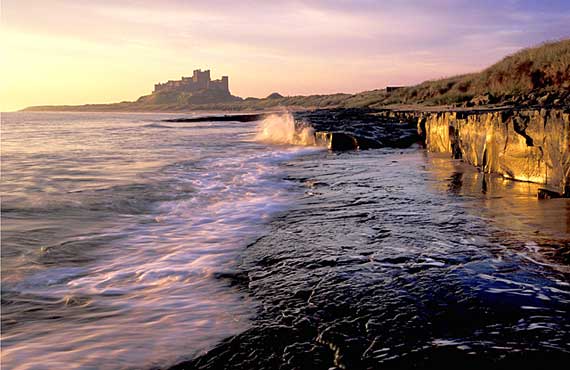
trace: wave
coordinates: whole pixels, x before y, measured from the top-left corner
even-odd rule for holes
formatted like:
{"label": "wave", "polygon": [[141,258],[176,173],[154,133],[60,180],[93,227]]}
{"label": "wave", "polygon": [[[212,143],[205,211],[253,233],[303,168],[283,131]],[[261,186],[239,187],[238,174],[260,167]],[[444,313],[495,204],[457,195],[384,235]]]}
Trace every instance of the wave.
{"label": "wave", "polygon": [[[9,332],[1,334],[9,344],[2,352],[2,361],[10,368],[21,370],[31,367],[30,362],[21,358],[50,363],[51,367],[141,368],[168,367],[186,356],[192,357],[227,337],[246,330],[250,324],[253,303],[245,296],[228,287],[227,279],[236,273],[235,264],[244,248],[265,233],[267,223],[275,215],[288,208],[296,187],[283,179],[283,170],[278,164],[319,149],[312,147],[291,147],[267,148],[257,145],[248,147],[228,132],[221,135],[231,139],[214,146],[205,158],[174,163],[149,174],[155,181],[122,185],[93,192],[93,199],[117,199],[123,203],[146,203],[147,197],[155,201],[152,206],[140,207],[149,211],[139,222],[123,224],[112,219],[113,225],[96,234],[81,234],[45,244],[38,253],[37,264],[49,264],[50,268],[37,270],[11,282],[9,287],[10,306],[4,307],[2,320],[10,324]],[[70,264],[75,260],[88,261],[78,266]],[[60,320],[48,321],[56,312]],[[34,320],[29,319],[27,312],[34,312]],[[184,196],[171,196],[184,191]],[[94,207],[90,202],[87,209]]]}
{"label": "wave", "polygon": [[157,123],[153,123],[145,125],[142,127],[149,128],[177,128],[175,127],[174,127]]}
{"label": "wave", "polygon": [[307,146],[317,146],[314,129],[306,123],[302,122],[296,122],[292,114],[287,113],[285,114],[274,114],[267,117],[259,124],[255,138],[258,141],[280,144],[289,144]]}

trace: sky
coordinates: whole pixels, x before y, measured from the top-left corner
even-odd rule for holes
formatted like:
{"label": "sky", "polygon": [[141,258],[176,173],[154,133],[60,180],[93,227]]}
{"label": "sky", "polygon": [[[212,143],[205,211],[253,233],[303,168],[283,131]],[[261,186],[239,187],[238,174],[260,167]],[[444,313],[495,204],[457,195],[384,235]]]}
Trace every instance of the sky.
{"label": "sky", "polygon": [[11,111],[34,105],[101,103],[134,100],[151,92],[155,83],[191,75],[194,68],[210,69],[213,78],[228,74],[232,95],[263,97],[275,91],[287,95],[364,91],[392,85],[407,85],[457,74],[477,71],[520,49],[546,41],[570,37],[570,0],[467,0],[304,1],[168,0],[1,0],[0,69],[0,110]]}

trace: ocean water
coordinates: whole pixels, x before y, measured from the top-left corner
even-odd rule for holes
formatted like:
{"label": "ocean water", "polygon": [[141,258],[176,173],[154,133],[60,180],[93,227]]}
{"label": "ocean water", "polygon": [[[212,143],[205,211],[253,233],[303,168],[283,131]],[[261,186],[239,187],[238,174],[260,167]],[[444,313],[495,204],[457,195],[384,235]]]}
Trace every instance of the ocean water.
{"label": "ocean water", "polygon": [[[313,145],[310,127],[296,130],[290,116],[274,117],[262,122],[165,123],[179,114],[13,113],[2,116],[2,366],[8,369],[68,369],[164,368],[188,359],[207,368],[368,368],[444,367],[458,361],[458,367],[508,368],[533,363],[553,364],[570,359],[570,200],[536,200],[538,185],[511,181],[480,172],[458,161],[428,153],[420,147],[332,153]],[[222,340],[233,337],[232,346]]]}
{"label": "ocean water", "polygon": [[[256,304],[228,284],[236,260],[246,245],[260,236],[272,216],[286,209],[295,193],[295,186],[285,180],[280,163],[319,148],[268,144],[256,139],[259,123],[166,123],[161,121],[172,115],[69,113],[10,113],[2,115],[2,362],[5,369],[52,368],[139,368],[165,365],[197,355],[222,339],[246,329]],[[279,133],[288,127],[276,127]]]}

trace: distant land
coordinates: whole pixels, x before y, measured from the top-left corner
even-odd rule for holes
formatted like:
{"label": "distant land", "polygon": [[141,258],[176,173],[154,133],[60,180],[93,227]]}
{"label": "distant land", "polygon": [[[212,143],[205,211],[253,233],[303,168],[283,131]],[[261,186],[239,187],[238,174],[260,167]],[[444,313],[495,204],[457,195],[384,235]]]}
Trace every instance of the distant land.
{"label": "distant land", "polygon": [[177,112],[203,110],[214,111],[249,111],[278,109],[283,107],[292,109],[327,108],[368,108],[372,109],[391,108],[398,106],[441,107],[441,106],[466,108],[488,106],[570,106],[570,38],[559,41],[545,43],[537,47],[525,49],[503,59],[497,63],[480,72],[424,82],[418,85],[398,88],[392,87],[353,94],[340,93],[325,95],[293,96],[283,96],[276,92],[264,98],[242,98],[231,95],[229,88],[229,76],[224,76],[218,80],[211,80],[209,71],[195,70],[192,77],[184,77],[180,80],[156,84],[152,94],[140,97],[136,100],[109,104],[93,104],[69,106],[36,106],[25,108],[24,111],[112,111]]}

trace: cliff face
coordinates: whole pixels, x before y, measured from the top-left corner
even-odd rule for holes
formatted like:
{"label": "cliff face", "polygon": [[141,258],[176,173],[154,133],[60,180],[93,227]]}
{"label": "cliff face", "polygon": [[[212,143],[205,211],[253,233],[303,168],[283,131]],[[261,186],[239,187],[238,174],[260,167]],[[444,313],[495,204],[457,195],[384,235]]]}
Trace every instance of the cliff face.
{"label": "cliff face", "polygon": [[448,153],[455,158],[460,158],[480,168],[485,172],[495,172],[512,179],[540,183],[559,193],[570,194],[570,111],[559,109],[529,109],[527,110],[502,110],[486,112],[447,112],[414,114],[420,133],[425,136],[427,149],[433,152]]}
{"label": "cliff face", "polygon": [[454,158],[463,160],[479,168],[486,173],[497,173],[509,179],[545,184],[547,196],[565,195],[570,197],[570,109],[542,108],[517,109],[505,108],[488,110],[437,111],[432,112],[393,110],[372,111],[360,110],[326,110],[300,114],[298,118],[308,121],[315,128],[317,141],[333,150],[345,150],[377,148],[386,146],[393,147],[407,147],[421,138],[415,134],[409,130],[417,126],[417,131],[424,140],[428,150],[432,152],[447,153]]}

